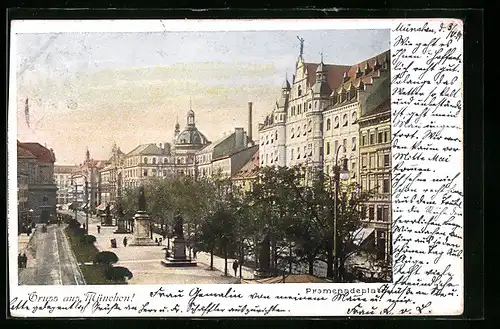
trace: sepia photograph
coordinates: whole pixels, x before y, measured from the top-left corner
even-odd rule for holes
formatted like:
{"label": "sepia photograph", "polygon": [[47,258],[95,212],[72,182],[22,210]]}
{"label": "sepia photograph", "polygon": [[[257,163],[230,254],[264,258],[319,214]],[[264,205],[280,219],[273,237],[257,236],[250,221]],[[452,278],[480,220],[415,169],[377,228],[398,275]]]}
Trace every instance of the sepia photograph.
{"label": "sepia photograph", "polygon": [[274,31],[207,31],[22,33],[15,35],[17,66],[17,203],[18,285],[270,284],[279,283],[386,283],[392,281],[391,114],[390,29]]}

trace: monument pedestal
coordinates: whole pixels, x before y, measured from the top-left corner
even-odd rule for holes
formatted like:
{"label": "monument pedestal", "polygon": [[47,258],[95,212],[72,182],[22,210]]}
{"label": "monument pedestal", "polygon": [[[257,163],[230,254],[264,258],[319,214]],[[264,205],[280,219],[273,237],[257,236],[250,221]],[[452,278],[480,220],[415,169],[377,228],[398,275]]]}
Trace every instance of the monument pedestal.
{"label": "monument pedestal", "polygon": [[148,214],[144,211],[138,211],[134,217],[135,228],[134,229],[134,236],[131,246],[156,246],[157,244],[151,239],[150,234],[150,218]]}
{"label": "monument pedestal", "polygon": [[161,261],[162,265],[168,267],[194,267],[198,264],[187,258],[186,253],[186,241],[182,238],[174,238],[173,245],[171,251],[171,256],[165,258],[167,260]]}

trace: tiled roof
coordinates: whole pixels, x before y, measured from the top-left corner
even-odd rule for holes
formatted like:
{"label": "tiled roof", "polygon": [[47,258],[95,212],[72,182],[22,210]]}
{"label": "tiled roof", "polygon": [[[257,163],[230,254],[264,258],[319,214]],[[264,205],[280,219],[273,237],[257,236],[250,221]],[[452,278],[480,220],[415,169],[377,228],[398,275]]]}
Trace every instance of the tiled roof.
{"label": "tiled roof", "polygon": [[250,160],[237,172],[233,175],[233,179],[243,179],[255,177],[257,171],[259,167],[259,149],[257,148],[255,152],[252,156]]}
{"label": "tiled roof", "polygon": [[142,144],[138,146],[130,152],[126,155],[128,156],[141,155],[159,155],[163,154],[163,150],[158,147],[155,143],[152,143],[148,144]]}
{"label": "tiled roof", "polygon": [[18,145],[17,148],[17,156],[20,157],[25,157],[36,158],[29,150],[25,149],[22,147]]}
{"label": "tiled roof", "polygon": [[18,143],[18,148],[20,147],[28,151],[36,157],[39,162],[46,163],[54,163],[55,161],[55,156],[53,152],[45,147],[38,143],[26,142],[28,143]]}
{"label": "tiled roof", "polygon": [[364,84],[373,84],[373,78],[380,76],[380,68],[383,64],[385,62],[390,60],[390,50],[388,50],[364,61],[351,66],[347,72],[347,76],[345,80],[342,75],[339,80],[340,84],[336,88],[332,88],[333,91],[335,89],[339,90],[341,86],[345,89],[349,88],[352,84],[356,87],[359,86],[360,82]]}
{"label": "tiled roof", "polygon": [[[350,66],[338,65],[324,64],[325,71],[327,72],[327,79],[328,85],[332,91],[333,90],[339,87],[342,83],[342,78],[345,72],[346,72],[351,68]],[[307,72],[308,76],[308,83],[311,88],[316,82],[316,70],[319,65],[318,63],[303,63],[306,67]]]}

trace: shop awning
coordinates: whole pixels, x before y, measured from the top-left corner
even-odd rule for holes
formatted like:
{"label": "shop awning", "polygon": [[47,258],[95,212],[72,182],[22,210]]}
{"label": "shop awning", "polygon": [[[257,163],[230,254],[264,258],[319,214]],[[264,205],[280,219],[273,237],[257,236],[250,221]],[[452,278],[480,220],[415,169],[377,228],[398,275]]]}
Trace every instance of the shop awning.
{"label": "shop awning", "polygon": [[368,228],[361,228],[356,231],[353,235],[353,243],[359,246],[360,245],[373,233],[375,229],[374,228],[370,228],[366,227]]}

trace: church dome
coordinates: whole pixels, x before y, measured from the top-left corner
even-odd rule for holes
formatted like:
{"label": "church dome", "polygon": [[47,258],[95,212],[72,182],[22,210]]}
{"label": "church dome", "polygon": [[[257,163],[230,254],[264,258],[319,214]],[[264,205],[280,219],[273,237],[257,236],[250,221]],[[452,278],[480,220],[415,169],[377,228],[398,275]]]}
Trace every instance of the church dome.
{"label": "church dome", "polygon": [[175,142],[176,145],[203,145],[208,144],[208,140],[207,139],[197,128],[192,129],[194,128],[189,127],[180,132],[178,136],[176,137]]}
{"label": "church dome", "polygon": [[196,128],[195,123],[195,113],[191,108],[187,113],[187,124],[185,128],[175,137],[174,142],[175,145],[205,145],[209,143],[208,139]]}

